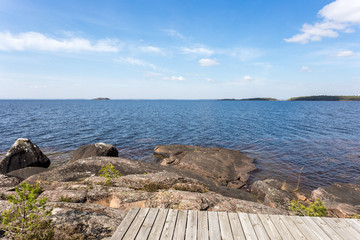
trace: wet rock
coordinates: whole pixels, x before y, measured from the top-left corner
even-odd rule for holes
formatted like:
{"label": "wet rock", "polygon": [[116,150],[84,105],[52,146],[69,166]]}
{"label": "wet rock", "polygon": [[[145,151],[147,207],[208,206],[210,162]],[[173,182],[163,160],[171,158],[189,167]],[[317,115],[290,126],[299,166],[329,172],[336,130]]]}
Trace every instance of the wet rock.
{"label": "wet rock", "polygon": [[70,161],[74,161],[78,159],[86,158],[96,156],[118,157],[118,150],[112,145],[104,143],[96,143],[94,144],[86,145],[78,148],[78,149],[74,151],[73,155]]}
{"label": "wet rock", "polygon": [[360,215],[360,186],[352,184],[346,183],[335,183],[330,186],[326,187],[321,187],[314,190],[311,195],[311,199],[314,201],[319,198],[329,210],[339,217],[347,217],[351,216],[355,214]]}
{"label": "wet rock", "polygon": [[264,180],[258,180],[252,184],[251,192],[256,195],[258,199],[264,203],[264,204],[273,208],[279,208],[284,209],[288,211],[291,200],[297,199],[296,194],[292,191],[296,188],[288,186],[285,182],[273,179],[266,179]]}
{"label": "wet rock", "polygon": [[25,167],[27,168],[20,169],[7,173],[8,176],[11,176],[19,178],[23,180],[33,175],[35,175],[44,172],[48,171],[50,169],[39,167]]}
{"label": "wet rock", "polygon": [[18,185],[21,181],[21,180],[15,177],[8,176],[0,174],[0,188],[7,187],[14,187]]}
{"label": "wet rock", "polygon": [[47,168],[50,164],[50,160],[43,154],[39,148],[28,139],[20,138],[16,140],[16,141],[6,154],[0,161],[0,173],[4,174],[15,170],[20,169],[27,167],[42,167]]}
{"label": "wet rock", "polygon": [[253,163],[254,159],[247,156],[237,151],[220,148],[208,148],[195,146],[177,145],[158,145],[154,150],[154,154],[160,161],[161,165],[171,165],[175,167],[192,171],[199,175],[215,180],[218,184],[226,186],[229,182],[240,181],[243,183],[231,184],[228,186],[238,188],[240,184],[244,184],[248,181],[250,172],[256,169]]}

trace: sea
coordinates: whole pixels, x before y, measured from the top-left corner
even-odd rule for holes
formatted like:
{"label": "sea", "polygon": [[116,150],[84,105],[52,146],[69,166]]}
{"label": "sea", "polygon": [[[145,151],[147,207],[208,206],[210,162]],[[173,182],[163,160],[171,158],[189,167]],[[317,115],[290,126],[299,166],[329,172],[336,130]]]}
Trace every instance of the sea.
{"label": "sea", "polygon": [[237,150],[254,158],[257,169],[251,174],[250,183],[260,179],[273,178],[295,184],[300,177],[300,188],[311,190],[321,186],[327,186],[335,182],[360,183],[360,102],[282,101],[230,101],[208,100],[110,100],[106,101],[82,100],[0,100],[0,159],[18,138],[28,138],[39,147],[52,161],[51,168],[66,163],[71,157],[72,151],[83,145],[100,142],[111,144],[118,148],[120,157],[134,159],[141,161],[155,161],[152,153],[156,145],[171,144],[193,145],[209,147],[219,147]]}

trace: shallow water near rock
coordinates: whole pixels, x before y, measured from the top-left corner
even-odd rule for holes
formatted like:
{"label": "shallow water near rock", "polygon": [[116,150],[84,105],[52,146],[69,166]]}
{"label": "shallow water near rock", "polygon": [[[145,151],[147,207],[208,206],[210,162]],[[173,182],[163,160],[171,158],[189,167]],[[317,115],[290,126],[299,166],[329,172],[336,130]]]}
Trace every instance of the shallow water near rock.
{"label": "shallow water near rock", "polygon": [[99,142],[109,143],[118,148],[120,157],[149,161],[153,160],[152,152],[156,145],[165,144],[179,144],[222,147],[238,150],[256,158],[257,170],[252,174],[251,181],[267,178],[275,178],[294,183],[297,179],[300,168],[304,166],[301,177],[301,187],[305,189],[313,189],[320,186],[325,186],[335,182],[360,183],[360,102],[298,102],[226,101],[204,100],[191,101],[175,100],[122,100],[100,101],[78,100],[0,100],[0,154],[4,155],[18,137],[30,138],[52,161],[52,167],[63,164],[71,158],[71,151],[83,145]]}

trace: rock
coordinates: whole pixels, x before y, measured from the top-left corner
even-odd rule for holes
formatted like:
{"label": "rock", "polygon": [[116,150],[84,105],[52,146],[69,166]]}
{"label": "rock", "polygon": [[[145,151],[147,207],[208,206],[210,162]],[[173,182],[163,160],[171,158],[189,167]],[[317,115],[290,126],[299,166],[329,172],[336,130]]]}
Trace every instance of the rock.
{"label": "rock", "polygon": [[263,202],[264,204],[273,208],[279,208],[289,210],[289,207],[291,200],[298,199],[296,195],[292,190],[296,188],[287,186],[286,187],[286,183],[273,179],[267,179],[255,181],[252,185],[251,192],[257,196],[259,200]]}
{"label": "rock", "polygon": [[326,187],[321,187],[314,190],[311,195],[311,199],[314,201],[319,198],[329,210],[339,217],[347,217],[351,216],[355,214],[360,215],[360,186],[354,184],[344,183],[335,183],[330,186]]}
{"label": "rock", "polygon": [[114,157],[118,157],[118,150],[112,145],[111,145],[104,143],[96,143],[94,144],[86,145],[78,148],[78,149],[74,151],[73,155],[70,161],[74,161],[78,159],[86,158],[94,156],[103,156]]}
{"label": "rock", "polygon": [[6,154],[3,159],[0,160],[0,173],[4,174],[15,170],[20,169],[27,167],[42,167],[47,168],[50,164],[50,160],[43,154],[39,148],[28,139],[22,138],[16,139],[16,141]]}
{"label": "rock", "polygon": [[21,180],[15,177],[8,176],[0,174],[0,188],[7,187],[11,187],[9,188],[17,186],[21,181]]}
{"label": "rock", "polygon": [[50,169],[39,167],[27,167],[25,168],[24,168],[9,172],[9,173],[6,174],[9,176],[11,176],[19,178],[23,180],[33,175],[35,175],[44,172],[48,171]]}
{"label": "rock", "polygon": [[86,200],[86,191],[72,190],[58,188],[55,190],[47,190],[40,194],[39,198],[42,198],[47,197],[49,202],[67,202],[80,203],[84,203]]}
{"label": "rock", "polygon": [[199,175],[215,180],[218,184],[226,186],[230,181],[229,187],[233,187],[238,188],[243,185],[248,181],[250,172],[256,169],[255,165],[253,163],[254,159],[234,150],[219,148],[208,148],[195,146],[175,145],[158,145],[154,150],[154,156],[160,160],[161,165],[172,165],[178,168],[189,170]]}

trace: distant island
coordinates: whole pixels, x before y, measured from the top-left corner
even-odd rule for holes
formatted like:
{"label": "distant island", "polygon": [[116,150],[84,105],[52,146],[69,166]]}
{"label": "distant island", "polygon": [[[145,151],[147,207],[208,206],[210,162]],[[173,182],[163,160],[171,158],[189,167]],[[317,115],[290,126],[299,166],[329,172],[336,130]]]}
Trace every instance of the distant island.
{"label": "distant island", "polygon": [[317,96],[307,96],[290,98],[288,101],[360,101],[360,96],[332,96],[324,95],[321,95]]}
{"label": "distant island", "polygon": [[110,98],[107,98],[100,97],[92,99],[93,100],[110,100]]}
{"label": "distant island", "polygon": [[219,99],[222,101],[278,101],[277,99],[273,98],[248,98],[244,99]]}

